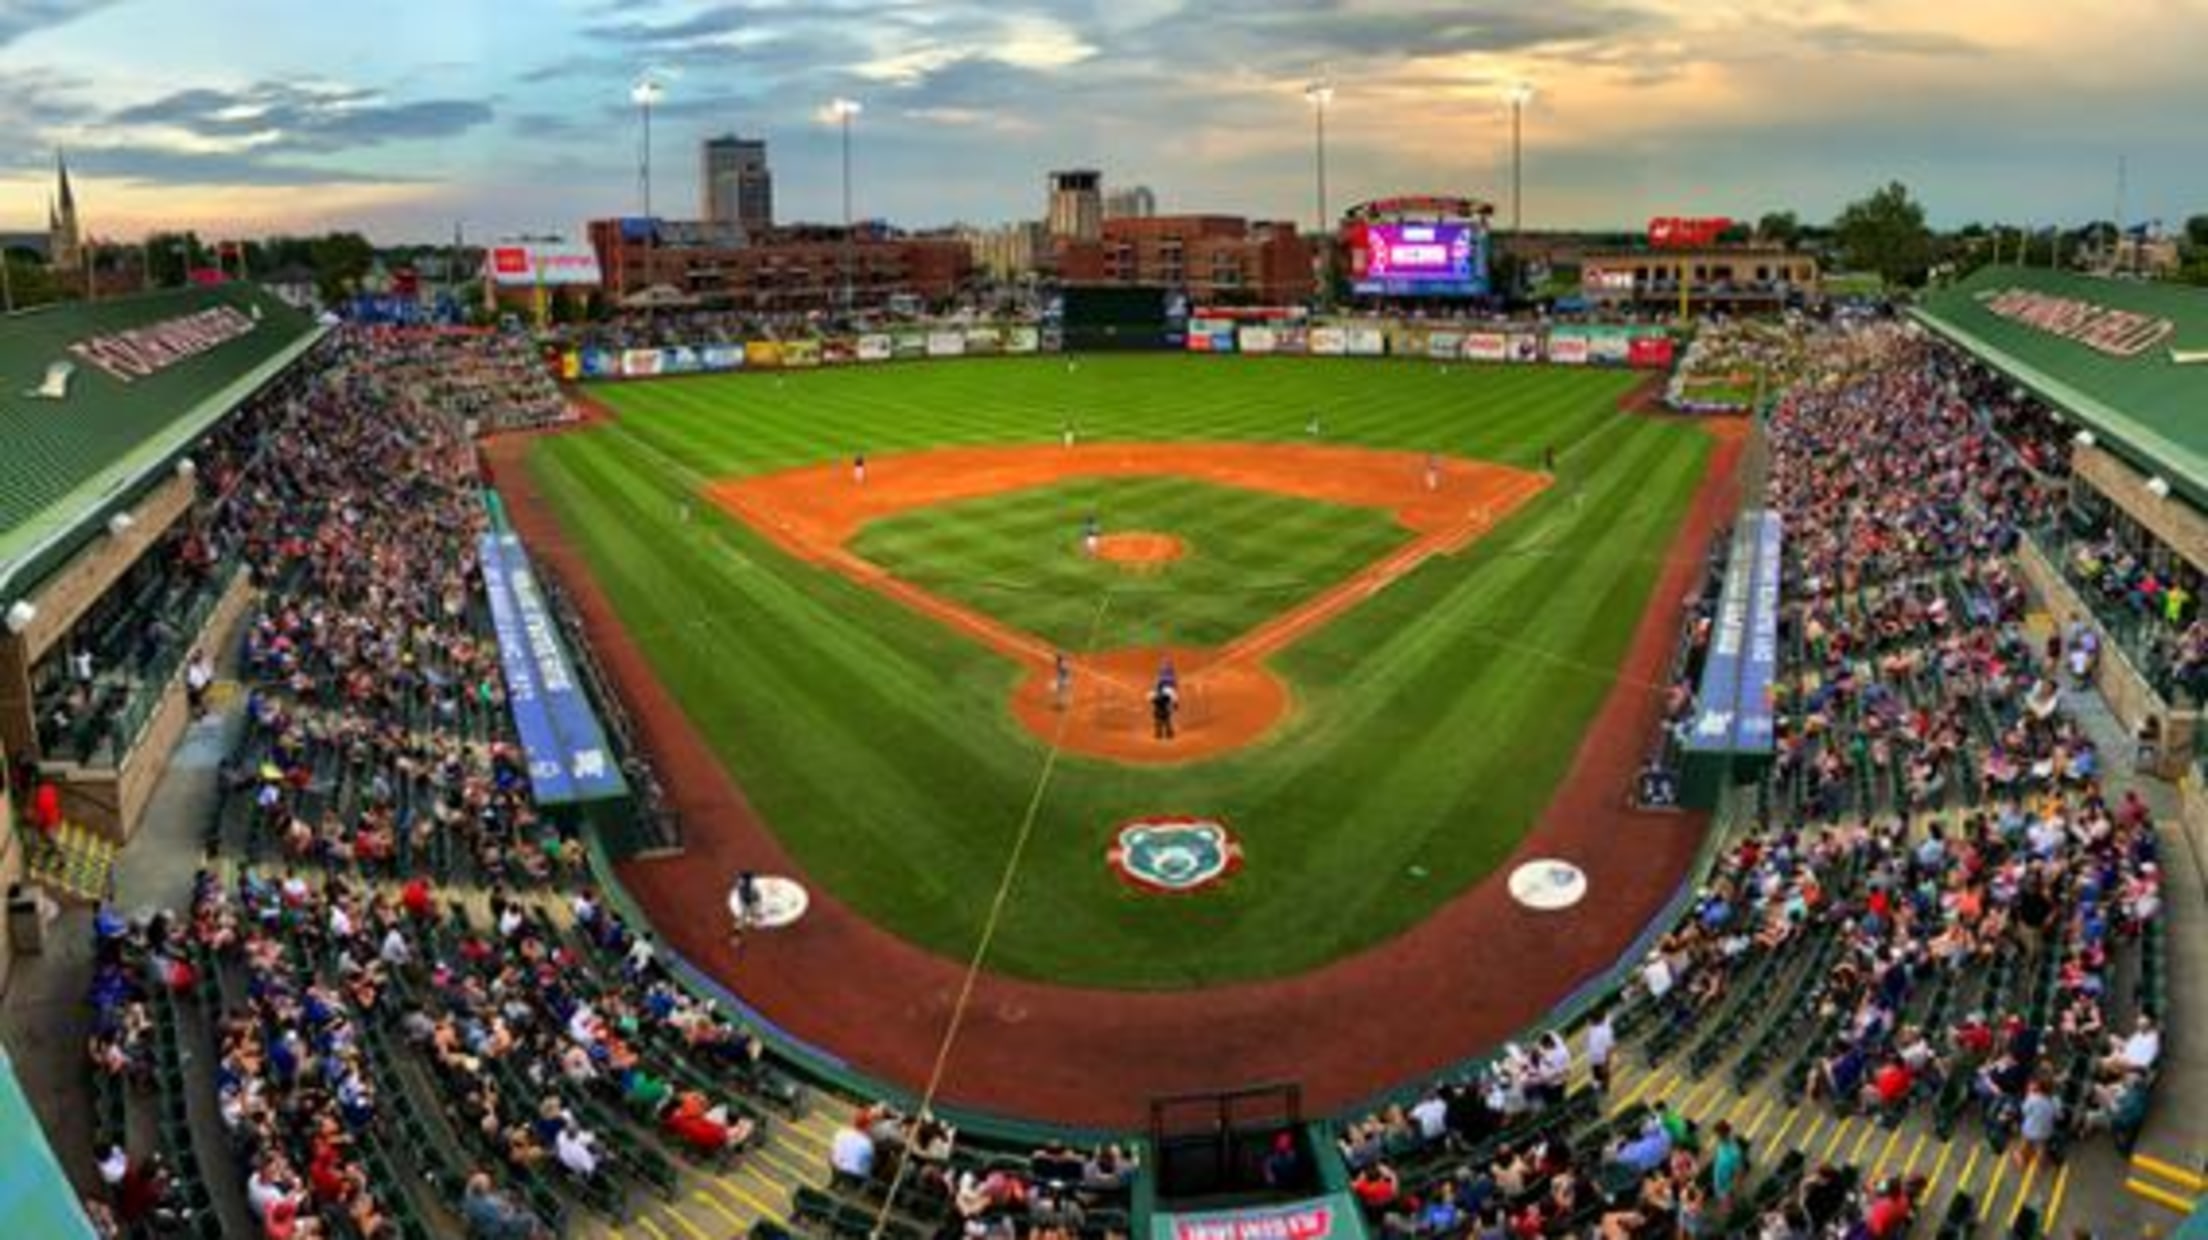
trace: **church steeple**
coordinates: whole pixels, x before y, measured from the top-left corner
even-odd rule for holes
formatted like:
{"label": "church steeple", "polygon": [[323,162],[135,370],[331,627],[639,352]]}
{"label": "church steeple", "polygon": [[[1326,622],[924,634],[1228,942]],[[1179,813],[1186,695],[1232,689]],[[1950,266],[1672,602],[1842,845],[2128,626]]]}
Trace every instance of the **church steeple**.
{"label": "church steeple", "polygon": [[57,194],[49,200],[49,261],[57,269],[64,272],[76,272],[82,261],[82,239],[76,205],[64,153],[56,148]]}

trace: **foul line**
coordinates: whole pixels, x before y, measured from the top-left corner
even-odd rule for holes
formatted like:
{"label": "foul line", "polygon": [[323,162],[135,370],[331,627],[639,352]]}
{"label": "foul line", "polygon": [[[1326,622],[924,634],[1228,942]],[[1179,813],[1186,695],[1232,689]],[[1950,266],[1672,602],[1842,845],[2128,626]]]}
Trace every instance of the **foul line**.
{"label": "foul line", "polygon": [[[975,947],[964,974],[916,1112],[907,1121],[903,1151],[869,1235],[870,1240],[881,1239],[910,1167],[914,1164],[920,1120],[930,1116],[979,977],[999,924],[1061,754],[1072,712],[1061,715]],[[1093,646],[1114,595],[1107,587],[1092,619],[1088,643]]]}

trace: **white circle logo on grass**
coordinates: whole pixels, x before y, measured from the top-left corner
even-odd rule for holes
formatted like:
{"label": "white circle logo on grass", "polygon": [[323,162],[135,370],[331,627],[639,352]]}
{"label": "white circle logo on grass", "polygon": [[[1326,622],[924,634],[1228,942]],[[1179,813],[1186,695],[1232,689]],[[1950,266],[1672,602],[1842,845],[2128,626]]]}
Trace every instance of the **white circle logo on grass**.
{"label": "white circle logo on grass", "polygon": [[1121,825],[1106,860],[1121,878],[1139,889],[1166,894],[1185,894],[1200,891],[1223,880],[1240,867],[1243,848],[1223,822],[1208,818],[1173,816],[1137,819]]}
{"label": "white circle logo on grass", "polygon": [[1540,911],[1552,911],[1570,908],[1583,900],[1588,892],[1588,881],[1583,871],[1572,863],[1555,859],[1540,859],[1525,863],[1513,870],[1508,880],[1508,888],[1513,898],[1523,906]]}

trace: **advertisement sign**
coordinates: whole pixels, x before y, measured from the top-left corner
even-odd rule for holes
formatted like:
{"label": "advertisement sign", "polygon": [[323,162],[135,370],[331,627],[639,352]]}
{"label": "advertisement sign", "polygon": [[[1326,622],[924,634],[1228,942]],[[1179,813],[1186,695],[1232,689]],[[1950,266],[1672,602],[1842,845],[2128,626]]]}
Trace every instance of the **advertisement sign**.
{"label": "advertisement sign", "polygon": [[1348,352],[1347,334],[1344,329],[1337,327],[1325,326],[1311,329],[1309,337],[1309,351],[1316,355],[1340,356]]}
{"label": "advertisement sign", "polygon": [[659,349],[628,349],[621,354],[621,370],[626,377],[650,377],[660,375],[663,358]]}
{"label": "advertisement sign", "polygon": [[1704,248],[1715,244],[1722,233],[1734,222],[1724,217],[1657,217],[1648,221],[1648,244],[1653,248]]}
{"label": "advertisement sign", "polygon": [[1673,364],[1674,345],[1670,335],[1655,336],[1637,336],[1630,341],[1628,352],[1628,364],[1634,368],[1667,369]]}
{"label": "advertisement sign", "polygon": [[926,354],[931,357],[957,357],[965,355],[966,338],[963,333],[956,331],[930,331],[926,337]]}
{"label": "advertisement sign", "polygon": [[559,377],[564,381],[574,381],[582,376],[582,362],[579,350],[569,349],[561,352],[559,360]]}
{"label": "advertisement sign", "polygon": [[619,355],[613,350],[592,346],[581,350],[581,365],[584,378],[601,378],[618,377],[621,369]]}
{"label": "advertisement sign", "polygon": [[1343,1194],[1331,1194],[1325,1197],[1284,1205],[1179,1214],[1158,1213],[1153,1219],[1151,1240],[1342,1240],[1363,1234],[1355,1220],[1355,1205]]}
{"label": "advertisement sign", "polygon": [[1542,353],[1542,342],[1540,336],[1533,334],[1513,334],[1509,336],[1508,360],[1517,363],[1533,363],[1540,360]]}
{"label": "advertisement sign", "polygon": [[525,755],[532,790],[539,805],[556,805],[624,796],[627,787],[586,694],[577,683],[551,614],[518,538],[510,534],[484,534],[479,541],[479,556],[507,691],[509,711]]}
{"label": "advertisement sign", "polygon": [[1468,360],[1488,362],[1499,362],[1508,360],[1511,356],[1510,339],[1505,333],[1479,332],[1466,335],[1463,344],[1463,356]]}
{"label": "advertisement sign", "polygon": [[1239,351],[1246,354],[1270,354],[1276,351],[1278,341],[1276,330],[1270,326],[1245,326],[1239,331],[1238,342]]}
{"label": "advertisement sign", "polygon": [[994,355],[1002,352],[1002,337],[1000,331],[993,327],[978,327],[969,329],[965,336],[965,350],[968,355]]}
{"label": "advertisement sign", "polygon": [[1426,344],[1426,352],[1429,357],[1438,360],[1453,360],[1461,355],[1464,337],[1459,333],[1437,331],[1429,334]]}
{"label": "advertisement sign", "polygon": [[772,341],[751,341],[744,344],[745,367],[750,368],[780,368],[783,364],[783,352],[780,342]]}
{"label": "advertisement sign", "polygon": [[894,337],[894,356],[899,359],[917,359],[928,355],[927,337],[921,332],[899,332]]}
{"label": "advertisement sign", "polygon": [[817,368],[822,362],[822,346],[819,340],[804,339],[780,342],[782,365],[788,368]]}
{"label": "advertisement sign", "polygon": [[695,373],[702,370],[702,357],[696,349],[686,346],[676,346],[663,349],[661,374],[676,374]]}
{"label": "advertisement sign", "polygon": [[857,359],[862,362],[878,362],[890,360],[895,354],[895,340],[887,335],[871,334],[859,337],[857,344]]}
{"label": "advertisement sign", "polygon": [[838,365],[853,362],[856,358],[857,345],[855,339],[848,337],[831,337],[821,342],[821,358],[827,365]]}
{"label": "advertisement sign", "polygon": [[1775,740],[1773,688],[1777,673],[1777,635],[1780,611],[1781,560],[1783,524],[1778,512],[1758,509],[1748,515],[1756,524],[1754,578],[1750,592],[1746,631],[1746,647],[1741,662],[1733,747],[1737,752],[1764,754],[1772,751]]}
{"label": "advertisement sign", "polygon": [[1479,296],[1487,292],[1487,257],[1484,231],[1469,221],[1366,223],[1353,229],[1349,246],[1352,284],[1357,294],[1384,296]]}
{"label": "advertisement sign", "polygon": [[1588,363],[1590,352],[1588,338],[1584,335],[1559,330],[1551,333],[1548,343],[1547,357],[1551,363],[1567,365],[1582,365]]}
{"label": "advertisement sign", "polygon": [[488,252],[486,262],[487,275],[497,287],[595,287],[603,282],[595,250],[587,244],[563,242],[524,242],[493,245]]}
{"label": "advertisement sign", "polygon": [[1300,324],[1287,324],[1273,328],[1274,338],[1274,352],[1284,354],[1302,355],[1310,352],[1310,329]]}
{"label": "advertisement sign", "polygon": [[726,371],[741,368],[744,362],[743,346],[730,344],[714,344],[706,346],[700,351],[703,368],[709,371]]}
{"label": "advertisement sign", "polygon": [[1626,365],[1632,336],[1624,329],[1591,329],[1588,333],[1589,348],[1588,359],[1592,364],[1618,366]]}
{"label": "advertisement sign", "polygon": [[1386,339],[1383,330],[1377,326],[1366,324],[1352,325],[1345,329],[1345,352],[1353,356],[1384,356],[1386,352]]}
{"label": "advertisement sign", "polygon": [[1026,325],[1009,327],[1005,332],[1005,351],[1014,354],[1031,354],[1039,352],[1041,347],[1041,335],[1035,327]]}
{"label": "advertisement sign", "polygon": [[1236,323],[1230,318],[1197,317],[1189,321],[1185,346],[1189,352],[1230,353],[1235,352]]}

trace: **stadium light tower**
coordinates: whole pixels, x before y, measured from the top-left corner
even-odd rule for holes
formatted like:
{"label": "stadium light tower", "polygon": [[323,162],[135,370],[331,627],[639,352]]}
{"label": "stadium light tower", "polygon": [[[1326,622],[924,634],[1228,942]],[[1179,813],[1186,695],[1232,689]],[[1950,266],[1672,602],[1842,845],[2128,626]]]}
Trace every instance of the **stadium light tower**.
{"label": "stadium light tower", "polygon": [[1511,231],[1515,238],[1522,230],[1522,120],[1525,107],[1533,98],[1534,90],[1528,83],[1518,82],[1509,89],[1507,96],[1511,111],[1512,127],[1512,207]]}
{"label": "stadium light tower", "polygon": [[1316,232],[1323,236],[1327,230],[1326,137],[1326,113],[1336,91],[1330,80],[1322,78],[1306,86],[1304,93],[1306,98],[1313,106],[1315,119],[1315,146]]}
{"label": "stadium light tower", "polygon": [[651,186],[651,113],[653,108],[664,96],[664,86],[647,73],[636,81],[631,88],[630,97],[640,110],[641,124],[641,138],[639,172],[639,182],[643,217],[648,220],[652,217]]}
{"label": "stadium light tower", "polygon": [[842,300],[845,311],[849,312],[853,303],[853,232],[851,138],[853,119],[863,110],[860,102],[839,96],[830,102],[827,114],[839,124],[841,147],[841,178],[843,225],[843,277]]}

